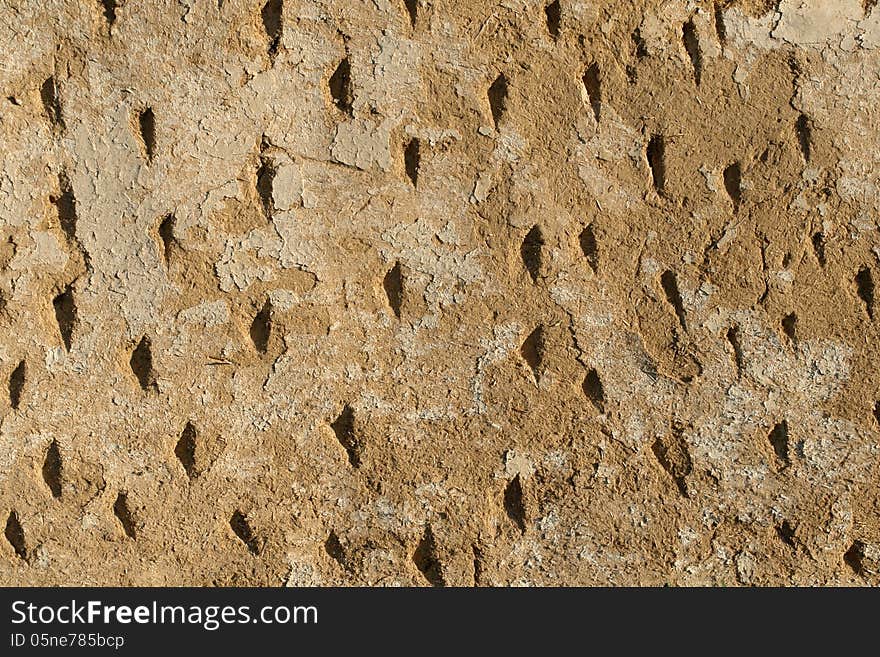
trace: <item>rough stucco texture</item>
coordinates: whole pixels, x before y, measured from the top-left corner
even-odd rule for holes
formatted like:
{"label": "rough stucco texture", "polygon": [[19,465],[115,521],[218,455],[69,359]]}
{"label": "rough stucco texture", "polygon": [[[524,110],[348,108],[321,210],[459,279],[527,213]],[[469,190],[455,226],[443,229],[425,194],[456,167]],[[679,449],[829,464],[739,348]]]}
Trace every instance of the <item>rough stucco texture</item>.
{"label": "rough stucco texture", "polygon": [[859,584],[880,582],[880,501],[877,315],[880,197],[880,9],[871,0],[675,1],[269,0],[0,0],[0,526],[0,580],[3,584],[242,585],[556,585]]}

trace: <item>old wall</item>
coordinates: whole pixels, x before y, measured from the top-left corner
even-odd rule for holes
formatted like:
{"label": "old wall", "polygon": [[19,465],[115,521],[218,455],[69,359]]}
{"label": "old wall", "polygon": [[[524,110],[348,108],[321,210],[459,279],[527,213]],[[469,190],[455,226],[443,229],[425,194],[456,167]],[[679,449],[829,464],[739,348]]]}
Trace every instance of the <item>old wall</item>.
{"label": "old wall", "polygon": [[877,325],[880,53],[880,13],[875,0],[576,1],[502,0],[82,0],[0,0],[0,523],[0,582],[7,584],[368,584],[859,584],[880,582]]}

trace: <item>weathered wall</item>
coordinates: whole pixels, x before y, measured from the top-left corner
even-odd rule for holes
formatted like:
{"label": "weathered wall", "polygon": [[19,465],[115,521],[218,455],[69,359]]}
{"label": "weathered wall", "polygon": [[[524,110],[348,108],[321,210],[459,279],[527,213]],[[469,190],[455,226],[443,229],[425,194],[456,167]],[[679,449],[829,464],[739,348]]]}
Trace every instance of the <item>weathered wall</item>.
{"label": "weathered wall", "polygon": [[0,582],[7,584],[743,584],[880,582],[877,322],[880,56],[880,11],[873,0],[583,1],[359,0],[0,1],[0,375],[0,522]]}

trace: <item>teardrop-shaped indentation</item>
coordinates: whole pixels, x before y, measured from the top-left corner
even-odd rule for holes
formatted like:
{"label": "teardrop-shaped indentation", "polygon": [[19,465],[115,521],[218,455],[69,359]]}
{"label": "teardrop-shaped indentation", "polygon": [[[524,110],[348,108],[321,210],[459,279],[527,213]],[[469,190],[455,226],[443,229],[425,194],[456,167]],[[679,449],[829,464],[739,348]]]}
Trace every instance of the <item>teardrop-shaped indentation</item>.
{"label": "teardrop-shaped indentation", "polygon": [[582,388],[584,393],[587,398],[598,411],[600,414],[604,413],[605,400],[604,389],[596,369],[590,369],[585,378],[582,384]]}
{"label": "teardrop-shaped indentation", "polygon": [[396,262],[393,268],[387,272],[383,280],[383,287],[385,291],[389,306],[398,320],[401,316],[401,309],[403,297],[403,278],[400,262]]}
{"label": "teardrop-shaped indentation", "polygon": [[530,230],[525,237],[520,248],[520,253],[523,263],[533,282],[536,282],[541,273],[541,267],[543,260],[543,248],[545,243],[540,226],[534,225]]}
{"label": "teardrop-shaped indentation", "polygon": [[403,0],[405,8],[409,17],[410,23],[413,28],[415,28],[418,16],[417,14],[418,10],[418,0]]}
{"label": "teardrop-shaped indentation", "polygon": [[150,338],[143,336],[133,351],[129,362],[131,369],[137,380],[141,388],[145,391],[154,390],[156,387],[156,378],[153,366],[153,360],[151,343]]}
{"label": "teardrop-shaped indentation", "polygon": [[420,142],[418,138],[413,138],[409,140],[404,151],[404,161],[406,174],[412,184],[413,188],[417,188],[420,166]]}
{"label": "teardrop-shaped indentation", "polygon": [[692,18],[683,24],[682,33],[682,41],[689,58],[692,65],[694,79],[697,86],[699,86],[701,82],[703,66],[703,59],[696,27]]}
{"label": "teardrop-shaped indentation", "polygon": [[597,273],[599,264],[599,255],[598,244],[592,224],[588,224],[582,231],[579,236],[579,243],[584,256],[593,273]]}
{"label": "teardrop-shaped indentation", "polygon": [[191,422],[187,422],[175,447],[175,454],[190,479],[196,477],[198,473],[196,469],[196,443],[197,433],[195,427]]}
{"label": "teardrop-shaped indentation", "polygon": [[543,325],[539,325],[532,331],[523,343],[520,351],[523,359],[529,367],[534,377],[536,383],[539,379],[541,366],[544,353],[544,329]]}
{"label": "teardrop-shaped indentation", "polygon": [[13,549],[16,555],[23,560],[27,560],[27,549],[24,532],[17,512],[13,510],[10,513],[7,520],[4,534],[6,539]]}
{"label": "teardrop-shaped indentation", "polygon": [[361,463],[363,447],[355,432],[355,422],[354,411],[350,405],[346,404],[339,415],[331,425],[331,427],[337,439],[347,453],[350,464],[355,468],[360,467]]}
{"label": "teardrop-shaped indentation", "polygon": [[437,587],[441,587],[445,586],[445,582],[443,574],[442,567],[438,554],[436,539],[430,525],[427,525],[423,535],[413,555],[413,561],[427,582],[432,586]]}
{"label": "teardrop-shaped indentation", "polygon": [[267,354],[272,328],[272,305],[268,297],[261,309],[253,320],[250,329],[250,336],[256,350],[261,354]]}
{"label": "teardrop-shaped indentation", "polygon": [[334,103],[339,110],[346,115],[352,116],[354,98],[351,75],[351,67],[349,59],[345,57],[340,62],[329,80],[329,90]]}
{"label": "teardrop-shaped indentation", "polygon": [[855,279],[856,283],[857,294],[864,304],[865,311],[869,319],[873,319],[874,307],[874,298],[875,288],[872,273],[870,267],[864,266],[858,272]]}
{"label": "teardrop-shaped indentation", "polygon": [[174,235],[174,231],[176,220],[173,214],[168,214],[162,220],[159,225],[157,230],[161,247],[161,256],[166,265],[170,262],[172,251],[176,245],[176,241]]}
{"label": "teardrop-shaped indentation", "polygon": [[58,88],[53,75],[46,79],[41,87],[41,98],[47,118],[51,126],[56,129],[63,130],[64,126],[61,105]]}
{"label": "teardrop-shaped indentation", "polygon": [[156,134],[155,115],[152,109],[148,107],[140,112],[138,116],[138,123],[140,139],[144,154],[148,162],[152,162],[156,153]]}
{"label": "teardrop-shaped indentation", "polygon": [[62,494],[62,460],[60,450],[57,441],[53,440],[47,449],[42,468],[42,476],[53,497],[60,498]]}
{"label": "teardrop-shaped indentation", "polygon": [[526,530],[526,512],[523,487],[520,475],[517,474],[507,485],[504,492],[504,508],[509,518],[514,524],[520,532],[524,534]]}
{"label": "teardrop-shaped indentation", "polygon": [[283,23],[283,0],[268,0],[263,7],[261,11],[261,18],[268,42],[267,51],[271,61],[275,60],[282,37]]}
{"label": "teardrop-shaped indentation", "polygon": [[128,500],[128,496],[126,492],[119,492],[113,506],[113,511],[125,534],[129,538],[136,539],[136,528],[133,516],[129,507]]}
{"label": "teardrop-shaped indentation", "polygon": [[554,0],[545,6],[545,15],[547,28],[548,32],[552,38],[556,39],[559,37],[562,14],[561,6],[559,0]]}
{"label": "teardrop-shaped indentation", "polygon": [[239,510],[235,510],[230,520],[230,527],[238,538],[244,543],[251,554],[258,555],[261,549],[261,543],[257,538],[248,520],[246,515]]}
{"label": "teardrop-shaped indentation", "polygon": [[13,371],[10,376],[8,385],[10,404],[13,410],[18,410],[21,404],[22,396],[25,387],[27,375],[27,368],[26,361],[22,360]]}
{"label": "teardrop-shaped indentation", "polygon": [[665,188],[666,180],[665,157],[665,139],[660,135],[653,135],[649,141],[646,150],[646,155],[650,170],[652,182],[655,189],[658,194],[663,195]]}
{"label": "teardrop-shaped indentation", "polygon": [[586,69],[582,78],[582,83],[587,96],[588,101],[596,122],[598,125],[600,118],[602,105],[601,82],[599,68],[597,63],[593,63]]}
{"label": "teardrop-shaped indentation", "polygon": [[741,189],[742,181],[742,174],[740,162],[734,162],[725,168],[723,174],[723,180],[725,189],[733,204],[735,213],[739,208],[741,201],[742,193]]}
{"label": "teardrop-shaped indentation", "polygon": [[74,332],[77,324],[77,309],[74,296],[73,287],[72,283],[53,299],[53,308],[60,335],[65,348],[68,352],[71,349]]}
{"label": "teardrop-shaped indentation", "polygon": [[498,129],[502,118],[507,109],[508,95],[508,83],[507,79],[503,73],[500,73],[490,86],[487,93],[491,113],[496,130]]}

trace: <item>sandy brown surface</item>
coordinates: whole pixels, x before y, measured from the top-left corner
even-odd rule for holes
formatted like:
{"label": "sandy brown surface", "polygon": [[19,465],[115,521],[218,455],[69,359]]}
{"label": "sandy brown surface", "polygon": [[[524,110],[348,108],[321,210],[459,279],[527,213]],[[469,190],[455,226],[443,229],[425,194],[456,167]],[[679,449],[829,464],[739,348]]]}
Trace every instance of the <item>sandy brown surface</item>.
{"label": "sandy brown surface", "polygon": [[22,585],[546,585],[877,584],[880,580],[880,373],[877,347],[880,191],[880,12],[875,0],[578,1],[376,0],[0,0],[0,523],[0,583]]}

